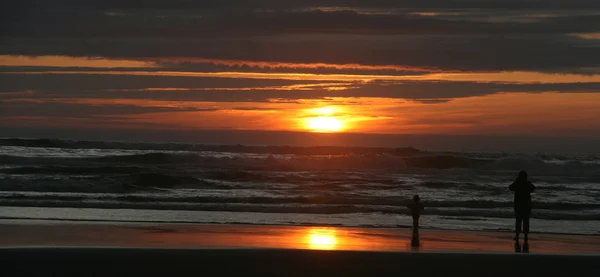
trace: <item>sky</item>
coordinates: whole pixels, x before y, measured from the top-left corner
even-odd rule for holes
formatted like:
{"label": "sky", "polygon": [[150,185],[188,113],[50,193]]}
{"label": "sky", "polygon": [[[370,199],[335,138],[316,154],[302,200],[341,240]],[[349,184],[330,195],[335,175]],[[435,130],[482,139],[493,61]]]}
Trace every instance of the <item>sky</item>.
{"label": "sky", "polygon": [[139,138],[169,140],[168,134],[177,135],[176,141],[186,134],[229,131],[244,144],[242,132],[273,132],[439,136],[485,136],[491,142],[510,137],[585,140],[600,140],[600,1],[590,0],[372,0],[368,1],[350,0],[149,0],[145,1],[7,0],[0,8],[0,131],[1,137],[34,136],[95,139],[101,133],[103,139],[136,138],[136,134],[149,134]]}

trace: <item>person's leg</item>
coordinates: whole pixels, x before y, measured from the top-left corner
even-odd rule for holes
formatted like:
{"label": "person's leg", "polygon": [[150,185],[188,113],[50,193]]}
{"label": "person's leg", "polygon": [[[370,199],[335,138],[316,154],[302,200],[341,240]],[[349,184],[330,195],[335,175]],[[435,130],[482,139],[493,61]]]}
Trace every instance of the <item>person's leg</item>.
{"label": "person's leg", "polygon": [[524,239],[526,243],[528,241],[529,225],[530,217],[528,213],[523,217],[523,227]]}
{"label": "person's leg", "polygon": [[419,223],[419,217],[417,216],[413,216],[413,233],[418,233]]}
{"label": "person's leg", "polygon": [[414,247],[419,247],[420,244],[419,239],[419,229],[418,231],[419,225],[419,217],[417,216],[413,216],[413,229],[411,241],[411,246]]}
{"label": "person's leg", "polygon": [[522,213],[518,212],[520,211],[515,211],[515,240],[518,241],[521,230],[521,225],[523,218]]}

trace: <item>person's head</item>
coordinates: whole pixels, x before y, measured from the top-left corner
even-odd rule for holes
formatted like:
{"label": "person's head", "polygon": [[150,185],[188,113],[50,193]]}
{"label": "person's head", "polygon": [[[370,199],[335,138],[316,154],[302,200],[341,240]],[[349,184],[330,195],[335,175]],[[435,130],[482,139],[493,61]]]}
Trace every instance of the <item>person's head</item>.
{"label": "person's head", "polygon": [[526,180],[528,179],[528,175],[526,171],[523,170],[519,172],[517,179],[520,180]]}
{"label": "person's head", "polygon": [[420,199],[419,195],[414,195],[413,198],[414,203],[415,202],[419,202],[420,200]]}

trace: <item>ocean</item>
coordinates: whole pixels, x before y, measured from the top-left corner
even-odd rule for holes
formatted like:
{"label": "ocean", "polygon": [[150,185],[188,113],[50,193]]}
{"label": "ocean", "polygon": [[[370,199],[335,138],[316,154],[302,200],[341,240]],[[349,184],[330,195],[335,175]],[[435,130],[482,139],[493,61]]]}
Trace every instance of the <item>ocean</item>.
{"label": "ocean", "polygon": [[413,195],[419,194],[425,207],[421,222],[422,228],[463,230],[513,231],[512,193],[507,189],[520,170],[526,170],[537,189],[533,195],[532,233],[600,234],[600,155],[539,153],[529,154],[502,152],[450,152],[421,150],[413,148],[321,147],[214,145],[54,140],[50,139],[0,139],[0,219],[39,219],[132,222],[349,226],[383,228],[409,228],[412,220],[406,207]]}

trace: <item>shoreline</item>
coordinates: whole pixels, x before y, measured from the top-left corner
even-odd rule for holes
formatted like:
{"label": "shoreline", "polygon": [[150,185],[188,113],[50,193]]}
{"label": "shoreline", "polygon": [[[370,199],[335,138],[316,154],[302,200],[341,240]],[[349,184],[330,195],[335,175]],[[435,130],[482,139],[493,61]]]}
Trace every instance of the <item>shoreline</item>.
{"label": "shoreline", "polygon": [[[29,224],[36,223],[43,224],[59,223],[67,225],[72,224],[95,225],[93,224],[108,225],[180,225],[203,226],[246,226],[269,227],[313,227],[336,228],[386,230],[402,230],[411,231],[412,225],[398,225],[393,227],[387,226],[360,225],[354,226],[348,226],[336,224],[285,224],[263,223],[255,223],[233,222],[229,223],[213,222],[177,221],[153,221],[119,220],[91,219],[44,218],[32,218],[0,217],[0,226],[4,224],[12,221]],[[495,230],[484,229],[480,230],[470,230],[460,229],[442,228],[420,227],[420,230],[430,231],[471,232],[498,233],[505,233],[514,234],[512,230],[499,229]],[[546,232],[529,232],[531,234],[567,236],[600,237],[600,233],[592,234],[570,233]],[[26,221],[32,221],[29,223]]]}
{"label": "shoreline", "polygon": [[[259,225],[288,226],[323,226],[345,228],[358,228],[377,229],[381,228],[408,229],[412,226],[412,217],[401,214],[366,213],[328,214],[282,213],[211,211],[124,209],[61,208],[51,208],[0,206],[0,220],[46,220],[88,222],[126,223],[131,222],[142,224],[232,224],[246,226]],[[421,217],[421,226],[425,229],[432,230],[498,232],[511,232],[514,227],[514,219],[508,218],[472,217],[467,218],[442,216],[427,214]],[[564,220],[546,220],[533,217],[531,223],[533,233],[553,235],[600,235],[600,221]]]}

